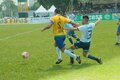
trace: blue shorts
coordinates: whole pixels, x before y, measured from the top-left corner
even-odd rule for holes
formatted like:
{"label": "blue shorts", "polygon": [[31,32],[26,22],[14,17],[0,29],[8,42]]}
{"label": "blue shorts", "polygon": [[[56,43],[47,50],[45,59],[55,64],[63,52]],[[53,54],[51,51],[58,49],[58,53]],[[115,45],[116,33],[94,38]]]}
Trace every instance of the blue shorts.
{"label": "blue shorts", "polygon": [[120,34],[120,25],[118,25],[117,33],[118,31]]}
{"label": "blue shorts", "polygon": [[74,31],[72,30],[68,30],[67,33],[68,35],[73,37],[76,38],[76,35]]}
{"label": "blue shorts", "polygon": [[80,41],[75,43],[74,42],[74,46],[77,48],[75,49],[82,48],[84,52],[89,52],[90,44],[90,42],[85,43]]}
{"label": "blue shorts", "polygon": [[66,37],[64,36],[56,36],[54,37],[55,43],[58,47],[60,49],[64,48],[65,47],[65,43],[64,42]]}

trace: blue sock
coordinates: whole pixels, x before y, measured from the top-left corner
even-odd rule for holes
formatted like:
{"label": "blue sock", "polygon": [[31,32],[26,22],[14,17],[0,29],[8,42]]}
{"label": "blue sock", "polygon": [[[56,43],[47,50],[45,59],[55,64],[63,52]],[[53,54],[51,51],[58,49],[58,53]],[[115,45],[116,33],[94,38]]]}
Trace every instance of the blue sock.
{"label": "blue sock", "polygon": [[78,38],[75,39],[78,41],[80,41],[80,39]]}
{"label": "blue sock", "polygon": [[87,57],[88,58],[93,60],[97,60],[99,59],[89,54]]}

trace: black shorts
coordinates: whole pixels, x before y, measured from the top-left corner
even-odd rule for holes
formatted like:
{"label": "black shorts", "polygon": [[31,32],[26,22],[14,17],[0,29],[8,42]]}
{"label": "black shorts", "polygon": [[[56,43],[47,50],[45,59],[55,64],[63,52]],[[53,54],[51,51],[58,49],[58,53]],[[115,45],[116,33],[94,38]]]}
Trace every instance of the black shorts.
{"label": "black shorts", "polygon": [[90,42],[83,42],[79,41],[79,42],[74,43],[74,46],[77,48],[75,49],[82,48],[84,52],[89,52],[90,44]]}

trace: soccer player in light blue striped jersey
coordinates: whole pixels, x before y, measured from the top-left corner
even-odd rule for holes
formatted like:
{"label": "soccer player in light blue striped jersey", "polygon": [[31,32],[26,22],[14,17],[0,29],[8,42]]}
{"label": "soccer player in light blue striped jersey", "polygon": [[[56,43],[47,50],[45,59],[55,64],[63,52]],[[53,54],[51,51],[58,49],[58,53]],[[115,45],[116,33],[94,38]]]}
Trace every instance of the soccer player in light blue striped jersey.
{"label": "soccer player in light blue striped jersey", "polygon": [[102,64],[101,58],[99,58],[95,57],[90,54],[89,55],[89,51],[91,40],[92,32],[94,28],[101,20],[101,18],[100,18],[94,23],[89,23],[88,20],[89,22],[89,17],[87,16],[83,16],[82,22],[82,26],[71,28],[64,28],[67,30],[76,30],[81,31],[82,34],[81,35],[80,41],[75,43],[73,44],[75,45],[71,46],[72,47],[68,50],[71,52],[75,49],[82,48],[83,50],[83,56],[85,57],[96,61],[100,64]]}
{"label": "soccer player in light blue striped jersey", "polygon": [[120,45],[120,15],[118,15],[119,21],[118,19],[117,25],[118,25],[116,37],[116,44],[114,45]]}

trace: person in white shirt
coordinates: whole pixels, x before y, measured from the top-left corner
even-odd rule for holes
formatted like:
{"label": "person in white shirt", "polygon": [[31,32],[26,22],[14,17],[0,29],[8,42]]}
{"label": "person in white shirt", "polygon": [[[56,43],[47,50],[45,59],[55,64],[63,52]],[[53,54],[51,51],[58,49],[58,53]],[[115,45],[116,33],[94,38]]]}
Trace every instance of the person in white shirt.
{"label": "person in white shirt", "polygon": [[82,34],[81,35],[80,41],[73,44],[75,45],[71,46],[72,47],[68,50],[72,52],[73,52],[74,49],[82,48],[83,50],[83,56],[85,57],[96,61],[100,64],[102,64],[102,62],[101,58],[98,58],[93,56],[89,54],[89,50],[91,41],[92,32],[94,28],[101,20],[101,18],[100,18],[94,23],[89,23],[88,20],[89,22],[89,17],[87,16],[83,16],[82,22],[82,26],[71,28],[65,28],[65,30],[76,30],[81,31]]}

